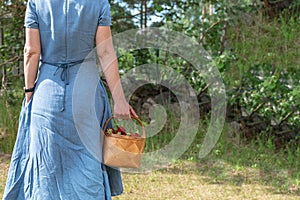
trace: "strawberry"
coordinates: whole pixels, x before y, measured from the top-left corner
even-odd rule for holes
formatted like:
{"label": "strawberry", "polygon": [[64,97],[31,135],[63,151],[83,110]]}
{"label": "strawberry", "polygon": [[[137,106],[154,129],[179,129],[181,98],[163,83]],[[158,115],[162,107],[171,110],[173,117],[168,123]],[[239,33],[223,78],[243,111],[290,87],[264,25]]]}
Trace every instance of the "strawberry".
{"label": "strawberry", "polygon": [[119,126],[117,130],[117,132],[121,132],[122,135],[126,135],[126,131],[124,127],[120,126]]}
{"label": "strawberry", "polygon": [[114,128],[112,128],[110,129],[112,129],[112,133],[114,133],[115,135],[116,131]]}

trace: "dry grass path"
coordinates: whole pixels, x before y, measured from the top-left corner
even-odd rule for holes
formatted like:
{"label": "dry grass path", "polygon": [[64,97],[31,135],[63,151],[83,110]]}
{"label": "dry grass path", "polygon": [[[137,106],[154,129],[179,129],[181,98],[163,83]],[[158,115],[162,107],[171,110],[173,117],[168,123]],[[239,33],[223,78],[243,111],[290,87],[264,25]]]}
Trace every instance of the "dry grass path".
{"label": "dry grass path", "polygon": [[[206,165],[206,169],[211,170],[212,176],[207,173],[202,173],[205,168],[204,165],[192,163],[185,163],[177,164],[166,169],[146,174],[123,174],[124,184],[125,190],[124,194],[119,197],[115,198],[115,200],[139,200],[143,199],[166,200],[173,200],[177,199],[184,200],[300,200],[300,188],[292,187],[288,189],[288,192],[282,192],[278,188],[268,185],[267,183],[265,175],[261,174],[260,170],[252,169],[245,169],[237,170],[223,162],[216,162],[211,167]],[[218,169],[224,169],[223,173],[217,170],[216,166],[222,166]],[[267,177],[273,179],[270,175]]]}
{"label": "dry grass path", "polygon": [[6,178],[9,165],[9,163],[10,155],[0,153],[0,198],[1,200],[3,195],[5,184]]}
{"label": "dry grass path", "polygon": [[[268,185],[268,179],[273,177],[262,174],[259,169],[236,169],[224,162],[220,161],[218,162],[201,164],[188,162],[183,162],[170,166],[166,169],[144,174],[123,174],[124,186],[124,191],[123,195],[114,198],[114,200],[146,200],[150,199],[157,200],[229,200],[295,200],[300,200],[300,188],[290,186],[285,193],[278,188]],[[0,198],[2,198],[8,166],[8,156],[0,153]],[[206,170],[210,170],[209,174]]]}

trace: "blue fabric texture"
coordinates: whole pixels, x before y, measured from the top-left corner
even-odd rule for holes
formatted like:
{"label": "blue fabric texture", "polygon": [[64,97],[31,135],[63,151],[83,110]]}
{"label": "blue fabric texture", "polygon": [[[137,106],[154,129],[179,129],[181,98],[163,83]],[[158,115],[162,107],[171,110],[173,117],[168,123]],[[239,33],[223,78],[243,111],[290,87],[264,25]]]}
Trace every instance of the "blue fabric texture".
{"label": "blue fabric texture", "polygon": [[[94,200],[109,200],[113,196],[120,195],[123,191],[121,175],[119,170],[105,166],[102,162],[101,127],[111,115],[111,111],[106,91],[97,72],[95,59],[79,62],[77,61],[84,60],[90,54],[94,47],[97,26],[111,26],[111,21],[108,0],[89,1],[83,0],[28,0],[25,22],[25,27],[39,29],[42,49],[40,66],[34,94],[30,102],[26,105],[24,100],[20,114],[18,131],[3,198],[5,200]],[[81,104],[73,100],[81,98],[87,100]],[[94,87],[96,92],[81,92],[81,90],[89,91]],[[70,66],[66,69],[58,66]],[[94,79],[93,84],[89,79]],[[88,73],[83,75],[82,71]],[[80,89],[79,85],[84,86]],[[67,63],[76,63],[71,65]]]}

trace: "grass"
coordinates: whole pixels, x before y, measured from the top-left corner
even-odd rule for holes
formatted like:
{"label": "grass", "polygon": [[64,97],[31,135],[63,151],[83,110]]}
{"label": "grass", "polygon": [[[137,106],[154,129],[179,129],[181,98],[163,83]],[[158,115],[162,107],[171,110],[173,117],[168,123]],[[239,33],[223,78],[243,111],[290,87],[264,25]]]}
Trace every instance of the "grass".
{"label": "grass", "polygon": [[[300,150],[296,145],[292,148],[279,151],[276,152],[270,140],[258,139],[258,142],[246,143],[242,141],[238,143],[226,134],[230,128],[225,127],[224,132],[218,143],[209,155],[202,160],[197,157],[199,148],[198,144],[201,140],[202,135],[200,131],[192,145],[179,159],[162,169],[146,173],[133,174],[129,173],[123,173],[124,193],[120,196],[112,198],[115,200],[154,199],[165,200],[180,199],[202,199],[206,200],[215,199],[235,199],[280,200],[284,199],[289,200],[295,200],[300,199]],[[8,167],[8,158],[0,155],[0,167],[1,172],[0,179],[0,198],[2,195]],[[154,138],[151,142],[155,143]],[[161,141],[161,138],[156,139]]]}
{"label": "grass", "polygon": [[[226,125],[224,131],[218,143],[209,155],[203,159],[198,158],[200,144],[203,138],[203,133],[199,132],[190,148],[176,161],[163,169],[143,174],[137,174],[123,173],[124,186],[125,190],[123,195],[114,198],[117,200],[140,199],[221,199],[254,199],[263,200],[267,199],[274,200],[291,199],[295,200],[300,198],[300,148],[298,144],[291,144],[284,149],[276,150],[275,146],[270,138],[258,138],[249,143],[233,138],[231,134],[227,134],[232,130]],[[162,135],[149,141],[147,145],[151,148],[153,144],[157,144],[164,139]]]}
{"label": "grass", "polygon": [[8,154],[1,154],[0,152],[0,198],[2,199],[3,194],[5,185],[6,177],[9,165],[9,158]]}
{"label": "grass", "polygon": [[[114,197],[114,200],[155,199],[183,199],[202,199],[206,200],[215,199],[267,199],[274,200],[289,199],[293,200],[300,199],[300,146],[298,143],[290,144],[285,148],[280,150],[276,150],[272,138],[257,138],[251,142],[246,142],[242,140],[242,133],[232,131],[229,125],[225,125],[222,135],[218,142],[209,155],[202,159],[198,157],[206,128],[207,120],[202,120],[200,124],[200,128],[192,144],[189,148],[181,157],[162,169],[142,174],[137,174],[123,173],[124,193],[118,197]],[[167,123],[159,134],[147,139],[146,151],[148,152],[159,149],[175,137],[179,124],[176,117],[168,113],[168,119]],[[15,135],[15,129],[18,117],[19,107],[10,107],[6,109],[4,105],[0,103],[1,115],[1,123],[7,126],[10,134]],[[9,165],[9,159],[8,154],[0,154],[0,198],[2,197],[7,173]],[[4,140],[0,141],[1,151],[9,152],[12,147],[13,138],[9,137],[8,140]]]}
{"label": "grass", "polygon": [[[272,138],[258,138],[249,143],[242,140],[242,133],[236,132],[232,133],[230,126],[226,125],[218,142],[209,155],[202,159],[198,157],[207,121],[203,119],[200,124],[200,128],[192,144],[186,152],[178,159],[171,163],[165,168],[147,173],[123,173],[124,193],[120,196],[114,198],[114,200],[155,199],[169,200],[176,199],[202,199],[206,200],[215,199],[262,199],[279,200],[283,199],[300,200],[300,146],[298,143],[290,144],[285,148],[280,150],[276,150]],[[168,120],[173,122],[167,124],[159,134],[147,139],[146,151],[148,152],[159,149],[173,139],[176,134],[179,124],[175,122],[177,117],[170,115]],[[9,154],[0,154],[0,198],[2,198],[7,173],[9,165]],[[10,149],[8,144],[2,141],[2,151]],[[10,122],[2,114],[2,122]],[[13,120],[17,122],[17,118]]]}
{"label": "grass", "polygon": [[[290,144],[285,148],[280,150],[276,150],[272,138],[266,138],[258,137],[251,142],[246,142],[242,140],[243,133],[233,132],[227,124],[218,142],[214,148],[208,156],[202,159],[198,158],[207,122],[206,120],[202,120],[200,124],[200,128],[190,148],[178,159],[163,169],[142,174],[137,174],[123,173],[124,193],[118,197],[114,197],[114,200],[155,199],[181,199],[202,199],[207,200],[214,199],[254,199],[263,200],[267,199],[274,200],[288,199],[295,200],[300,199],[300,147],[299,143]],[[159,134],[147,139],[146,151],[151,151],[159,149],[175,137],[179,124],[175,122],[177,118],[169,113],[167,124]],[[0,103],[1,117],[0,121],[8,127],[8,131],[14,135],[19,111],[19,107],[10,107],[4,110],[5,106]],[[0,198],[2,198],[7,173],[9,165],[9,159],[8,154],[0,154]],[[1,151],[9,152],[14,138],[7,138],[9,139],[0,141]]]}
{"label": "grass", "polygon": [[[286,170],[283,170],[280,176],[275,170],[269,174],[259,169],[248,167],[237,167],[223,160],[215,160],[210,158],[203,162],[185,161],[178,161],[164,169],[145,174],[123,174],[124,192],[121,196],[112,198],[115,200],[154,199],[164,200],[183,199],[202,199],[206,200],[225,199],[235,199],[280,200],[284,199],[289,200],[300,199],[300,194],[299,185],[293,184],[293,181]],[[1,163],[0,190],[0,197],[2,197],[3,190],[8,163],[2,159]],[[277,181],[287,185],[285,190],[275,186]]]}
{"label": "grass", "polygon": [[283,17],[272,20],[266,20],[266,18],[257,13],[257,15],[252,15],[249,21],[241,21],[234,26],[230,27],[228,32],[229,42],[234,50],[238,54],[239,60],[237,63],[237,68],[232,68],[235,70],[240,67],[249,66],[248,64],[263,63],[269,63],[281,69],[294,68],[296,69],[299,64],[299,43],[300,17],[291,17],[287,19]]}
{"label": "grass", "polygon": [[[259,169],[247,168],[242,168],[238,169],[222,160],[212,160],[204,162],[179,162],[173,165],[170,165],[167,169],[161,170],[147,174],[123,174],[125,191],[123,195],[115,198],[116,200],[137,199],[203,199],[207,200],[214,199],[268,199],[272,200],[293,199],[300,199],[300,194],[296,192],[297,188],[290,187],[291,191],[286,193],[275,187],[267,184],[262,183],[261,178],[266,175],[261,173]],[[273,183],[273,178],[269,176],[266,178]]]}
{"label": "grass", "polygon": [[10,92],[4,91],[0,91],[0,152],[8,153],[12,151],[16,136],[18,125],[19,115],[21,108],[21,104],[23,97],[24,94],[20,91],[21,86],[19,86],[21,81],[16,81],[16,88],[19,88],[14,90],[10,90]]}

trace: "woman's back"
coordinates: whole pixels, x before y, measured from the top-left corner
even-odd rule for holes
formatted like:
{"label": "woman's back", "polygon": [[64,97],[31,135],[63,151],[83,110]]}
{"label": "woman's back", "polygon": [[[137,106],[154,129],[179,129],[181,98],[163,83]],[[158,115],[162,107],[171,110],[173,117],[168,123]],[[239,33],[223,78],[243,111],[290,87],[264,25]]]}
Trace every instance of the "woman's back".
{"label": "woman's back", "polygon": [[[24,60],[25,88],[33,87],[31,92],[26,94],[26,103],[22,107],[18,132],[7,180],[3,199],[8,200],[49,199],[62,200],[73,199],[84,200],[103,199],[110,200],[112,195],[119,195],[123,192],[122,182],[119,170],[106,167],[102,162],[102,150],[100,133],[105,121],[112,115],[106,91],[98,75],[95,59],[82,61],[91,51],[95,47],[95,43],[102,43],[106,38],[99,41],[99,36],[111,36],[109,27],[102,27],[111,25],[108,0],[28,0],[25,20],[26,38]],[[114,72],[105,77],[118,77],[118,67],[116,62],[111,68]],[[120,82],[119,78],[115,80],[109,79],[108,83]],[[125,105],[127,99],[123,98],[119,103]],[[113,49],[112,44],[102,48]],[[112,50],[109,55],[116,56]],[[123,94],[123,90],[119,90],[119,94]],[[103,63],[109,63],[104,58]],[[86,143],[85,138],[91,139]],[[83,96],[83,100],[77,103]],[[40,65],[40,55],[42,60]]]}
{"label": "woman's back", "polygon": [[83,0],[30,0],[27,12],[27,17],[25,21],[25,27],[38,28],[40,31],[42,52],[41,55],[42,60],[46,62],[59,63],[65,63],[84,59],[94,47],[95,43],[95,34],[98,25],[105,26],[110,25],[111,23],[108,0],[99,0],[95,1]]}

